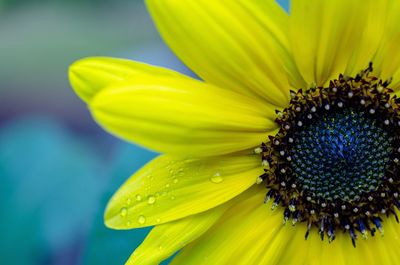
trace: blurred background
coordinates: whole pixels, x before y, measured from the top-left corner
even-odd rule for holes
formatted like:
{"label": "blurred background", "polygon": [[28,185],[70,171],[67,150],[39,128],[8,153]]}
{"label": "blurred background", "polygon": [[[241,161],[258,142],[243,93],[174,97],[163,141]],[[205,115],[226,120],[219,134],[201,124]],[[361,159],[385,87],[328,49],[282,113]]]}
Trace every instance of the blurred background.
{"label": "blurred background", "polygon": [[[189,70],[182,65],[162,42],[150,18],[142,0],[0,0],[0,211],[0,264],[29,265],[122,264],[144,238],[151,228],[128,231],[116,231],[105,228],[103,224],[103,211],[109,198],[124,181],[128,177],[156,154],[119,140],[103,132],[92,120],[84,103],[80,101],[69,86],[67,75],[68,66],[77,59],[88,56],[108,56],[128,58],[171,68],[190,75]],[[286,9],[288,1],[279,1]]]}

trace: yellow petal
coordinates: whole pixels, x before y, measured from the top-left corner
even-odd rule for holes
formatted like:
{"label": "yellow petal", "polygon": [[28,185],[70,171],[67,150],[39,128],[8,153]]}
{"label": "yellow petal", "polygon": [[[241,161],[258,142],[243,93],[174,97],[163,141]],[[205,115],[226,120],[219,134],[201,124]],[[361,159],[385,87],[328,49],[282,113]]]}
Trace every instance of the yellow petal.
{"label": "yellow petal", "polygon": [[391,82],[390,86],[394,91],[399,92],[400,92],[400,70],[398,70],[391,76],[392,80],[392,84]]}
{"label": "yellow petal", "polygon": [[99,92],[90,104],[90,108],[96,121],[109,131],[120,137],[160,152],[167,153],[188,155],[205,156],[225,154],[258,146],[269,134],[277,128],[274,109],[266,104],[231,91],[217,88],[199,81],[183,78],[138,76],[127,83],[120,83]]}
{"label": "yellow petal", "polygon": [[265,190],[254,187],[243,193],[240,198],[253,192],[253,196],[244,199],[239,203],[228,210],[213,227],[208,230],[202,237],[185,247],[170,264],[244,264],[248,265],[291,264],[295,265],[299,264],[322,265],[330,264],[347,265],[399,264],[400,259],[397,254],[400,246],[400,226],[392,216],[383,220],[385,235],[381,236],[378,231],[373,238],[370,234],[366,241],[359,236],[356,242],[357,246],[353,247],[348,233],[344,234],[340,229],[336,229],[336,239],[330,243],[326,239],[321,241],[317,228],[313,226],[307,240],[304,237],[306,230],[306,223],[299,223],[295,226],[288,225],[282,226],[282,207],[271,212],[268,206],[262,205],[262,201]]}
{"label": "yellow petal", "polygon": [[398,51],[398,44],[400,41],[400,30],[398,26],[400,22],[400,2],[395,0],[384,1],[364,0],[359,6],[358,12],[363,14],[360,21],[363,21],[363,25],[357,29],[361,34],[359,40],[353,43],[353,45],[345,73],[346,75],[353,76],[366,68],[369,62],[373,62],[374,74],[384,80],[393,79],[391,87],[397,90],[400,88],[400,54]]}
{"label": "yellow petal", "polygon": [[377,62],[372,61],[382,41],[385,32],[387,16],[388,13],[391,8],[388,1],[364,0],[358,6],[362,9],[357,12],[359,13],[363,12],[362,19],[364,25],[358,29],[361,34],[360,40],[355,43],[346,69],[345,74],[350,76],[354,76],[362,70],[367,68],[368,64],[372,62],[375,69],[377,68]]}
{"label": "yellow petal", "polygon": [[381,33],[383,36],[378,50],[374,58],[374,66],[376,71],[382,79],[389,79],[393,78],[392,87],[397,90],[400,88],[400,55],[399,51],[400,33],[400,29],[398,25],[400,24],[400,1],[390,0],[388,1],[382,1],[385,5],[386,8],[384,16],[380,20],[383,25]]}
{"label": "yellow petal", "polygon": [[191,216],[172,222],[155,226],[148,235],[144,241],[133,253],[125,265],[141,265],[158,264],[163,260],[169,257],[182,248],[202,235],[216,222],[225,211],[230,204],[229,202],[202,213]]}
{"label": "yellow petal", "polygon": [[[283,253],[287,254],[285,250],[286,242],[290,241],[291,234],[285,234],[285,238],[279,234],[282,229],[282,212],[280,208],[275,211],[270,210],[271,204],[264,205],[263,200],[266,190],[264,187],[252,187],[247,193],[253,194],[245,198],[236,205],[231,208],[222,216],[220,221],[198,240],[190,244],[178,253],[177,257],[172,262],[172,264],[244,264],[248,265],[269,264],[282,264],[278,262],[280,257]],[[268,262],[263,262],[266,257]],[[298,248],[297,251],[303,251]]]}
{"label": "yellow petal", "polygon": [[[292,229],[282,229],[278,237],[285,237],[292,233],[291,241],[286,241],[285,254],[280,257],[279,264],[309,264],[324,265],[326,264],[351,265],[398,264],[400,259],[396,253],[400,246],[399,232],[400,226],[392,216],[389,218],[384,218],[383,225],[385,232],[385,236],[381,236],[378,231],[373,238],[370,234],[366,241],[359,235],[354,249],[350,238],[349,233],[344,234],[342,230],[336,229],[336,239],[329,244],[328,240],[321,241],[316,227],[312,227],[311,231],[307,240],[303,239],[307,228],[303,222]],[[286,253],[296,253],[296,255],[289,255]]]}
{"label": "yellow petal", "polygon": [[109,85],[116,82],[133,78],[139,74],[147,74],[157,76],[183,76],[178,73],[168,69],[153,66],[143,63],[123,59],[104,57],[89,57],[77,61],[72,64],[69,69],[69,78],[71,85],[80,98],[86,102],[90,101],[97,92]]}
{"label": "yellow petal", "polygon": [[[368,6],[358,1],[339,0],[331,1],[309,0],[305,1],[301,0],[291,0],[290,33],[293,55],[298,66],[304,78],[308,84],[324,85],[329,80],[337,77],[340,73],[344,73],[361,38],[366,19],[364,15]],[[367,68],[366,64],[363,68]]]}
{"label": "yellow petal", "polygon": [[273,0],[214,1],[204,0],[192,1],[170,0],[148,0],[147,3],[151,14],[163,38],[180,59],[204,80],[222,87],[238,91],[243,94],[261,97],[274,104],[283,107],[287,105],[289,96],[288,79],[285,68],[291,73],[291,81],[296,79],[296,69],[288,51],[288,43],[284,28],[287,21],[287,15]]}
{"label": "yellow petal", "polygon": [[400,30],[398,26],[400,22],[400,2],[395,0],[381,1],[365,0],[358,7],[363,8],[357,12],[363,14],[361,19],[365,24],[358,29],[362,34],[360,40],[356,42],[352,50],[352,54],[349,60],[345,74],[353,76],[365,68],[372,61],[374,70],[373,74],[384,80],[393,79],[391,87],[397,90],[400,88],[400,54],[398,51],[398,44],[400,41]]}
{"label": "yellow petal", "polygon": [[119,229],[125,229],[155,225],[168,222],[201,212],[208,210],[233,198],[254,184],[256,179],[263,171],[260,166],[259,155],[234,155],[202,159],[178,158],[168,155],[162,155],[147,164],[124,183],[112,198],[107,207],[105,215],[105,222],[108,227]]}

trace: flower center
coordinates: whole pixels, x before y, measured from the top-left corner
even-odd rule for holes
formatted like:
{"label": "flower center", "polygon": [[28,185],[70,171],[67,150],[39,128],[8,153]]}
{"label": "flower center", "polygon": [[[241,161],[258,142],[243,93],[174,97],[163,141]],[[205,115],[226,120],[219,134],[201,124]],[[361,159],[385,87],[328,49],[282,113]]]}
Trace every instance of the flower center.
{"label": "flower center", "polygon": [[258,178],[258,183],[264,182],[268,190],[265,201],[273,199],[272,210],[281,204],[284,208],[284,223],[291,219],[293,224],[299,221],[307,222],[306,239],[313,225],[318,228],[322,240],[327,235],[330,243],[335,237],[335,231],[339,229],[349,234],[354,246],[358,230],[365,239],[369,231],[373,236],[378,229],[383,234],[381,214],[392,215],[397,219],[394,207],[400,208],[399,196],[400,188],[399,166],[400,152],[400,101],[395,97],[390,98],[389,82],[370,76],[372,65],[353,78],[340,75],[338,79],[331,81],[328,87],[314,87],[305,91],[291,92],[291,99],[289,107],[277,113],[278,117],[276,121],[280,126],[279,132],[274,137],[270,136],[268,141],[254,151],[261,154],[265,173]]}
{"label": "flower center", "polygon": [[333,108],[325,112],[321,112],[319,117],[294,131],[292,136],[294,141],[288,149],[288,154],[292,159],[288,166],[294,177],[304,190],[308,190],[313,198],[319,198],[331,202],[340,198],[347,202],[354,201],[360,199],[363,193],[376,190],[382,182],[385,174],[392,150],[393,138],[387,130],[374,118],[359,110],[348,108],[344,109]]}

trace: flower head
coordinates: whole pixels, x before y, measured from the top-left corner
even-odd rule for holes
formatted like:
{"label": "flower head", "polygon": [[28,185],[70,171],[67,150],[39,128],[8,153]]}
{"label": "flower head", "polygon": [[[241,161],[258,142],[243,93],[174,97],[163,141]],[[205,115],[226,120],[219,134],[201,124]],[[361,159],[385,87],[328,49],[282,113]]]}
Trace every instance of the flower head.
{"label": "flower head", "polygon": [[394,0],[380,1],[348,1],[292,0],[289,15],[272,0],[214,1],[147,0],[148,7],[163,38],[180,59],[203,80],[196,80],[167,69],[132,61],[110,58],[87,58],[74,63],[70,69],[70,81],[77,94],[87,103],[95,120],[110,133],[163,154],[146,165],[127,180],[109,202],[105,215],[105,225],[117,229],[128,229],[147,226],[155,226],[140,247],[133,252],[126,264],[149,264],[158,263],[180,250],[172,264],[366,264],[398,264],[397,250],[400,245],[398,219],[400,183],[400,101],[396,98],[400,87],[400,53],[397,49],[400,38],[400,2]]}

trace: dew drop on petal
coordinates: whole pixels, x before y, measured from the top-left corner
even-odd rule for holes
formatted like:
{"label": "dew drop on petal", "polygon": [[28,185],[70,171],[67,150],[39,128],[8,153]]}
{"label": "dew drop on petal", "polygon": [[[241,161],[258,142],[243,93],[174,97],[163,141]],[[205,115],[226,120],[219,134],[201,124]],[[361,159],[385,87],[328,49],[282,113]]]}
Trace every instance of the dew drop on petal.
{"label": "dew drop on petal", "polygon": [[136,197],[135,197],[137,201],[141,201],[142,200],[142,196],[139,194],[137,194]]}
{"label": "dew drop on petal", "polygon": [[176,183],[174,184],[178,183],[179,180],[176,178],[174,178],[173,181],[173,183]]}
{"label": "dew drop on petal", "polygon": [[146,220],[145,216],[141,215],[138,217],[138,222],[139,224],[143,224],[147,221]]}
{"label": "dew drop on petal", "polygon": [[161,221],[160,217],[159,219],[158,217],[156,220],[157,223],[160,223]]}
{"label": "dew drop on petal", "polygon": [[126,201],[126,205],[129,206],[130,205],[132,201],[131,198],[128,198]]}
{"label": "dew drop on petal", "polygon": [[180,168],[177,172],[178,176],[183,176],[184,175],[184,171],[183,168]]}
{"label": "dew drop on petal", "polygon": [[147,204],[151,204],[150,205],[155,203],[156,199],[154,196],[150,195],[148,198],[147,202],[149,203]]}
{"label": "dew drop on petal", "polygon": [[217,184],[222,182],[223,180],[223,178],[222,178],[220,173],[218,172],[216,172],[210,179],[210,181]]}
{"label": "dew drop on petal", "polygon": [[122,217],[126,217],[128,212],[127,208],[126,207],[122,207],[120,210],[120,216]]}

